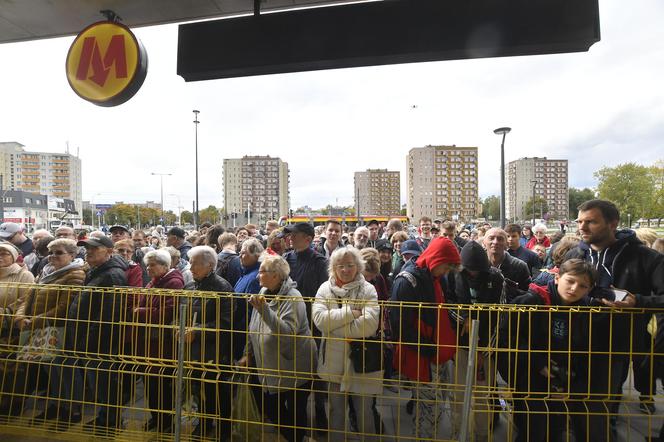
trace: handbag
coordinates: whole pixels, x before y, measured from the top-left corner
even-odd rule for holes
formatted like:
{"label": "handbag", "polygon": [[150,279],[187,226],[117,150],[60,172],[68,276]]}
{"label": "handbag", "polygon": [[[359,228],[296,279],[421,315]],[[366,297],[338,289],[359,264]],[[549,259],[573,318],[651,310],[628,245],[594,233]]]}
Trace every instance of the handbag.
{"label": "handbag", "polygon": [[32,331],[27,338],[27,342],[25,342],[25,335],[23,332],[21,346],[17,354],[17,360],[33,362],[48,362],[52,360],[61,353],[63,347],[64,327],[47,326]]}
{"label": "handbag", "polygon": [[361,340],[351,341],[350,344],[351,351],[349,356],[352,362],[355,373],[369,373],[383,370],[383,351],[381,338],[378,334]]}

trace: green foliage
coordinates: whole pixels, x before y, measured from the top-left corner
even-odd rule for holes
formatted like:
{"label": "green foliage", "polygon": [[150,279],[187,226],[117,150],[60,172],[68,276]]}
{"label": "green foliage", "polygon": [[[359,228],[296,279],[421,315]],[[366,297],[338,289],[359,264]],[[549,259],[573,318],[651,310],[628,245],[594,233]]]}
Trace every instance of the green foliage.
{"label": "green foliage", "polygon": [[579,189],[571,187],[569,190],[569,219],[576,219],[578,212],[577,208],[580,204],[584,202],[595,198],[595,192],[591,189],[587,188]]}
{"label": "green foliage", "polygon": [[483,205],[482,215],[485,219],[500,220],[500,197],[493,195],[484,199],[482,203]]}
{"label": "green foliage", "polygon": [[[104,217],[106,224],[120,224],[128,226],[137,226],[140,219],[140,224],[141,228],[160,224],[161,210],[153,208],[147,208],[129,204],[116,204],[106,211]],[[178,217],[171,211],[164,211],[164,225],[173,225]]]}
{"label": "green foliage", "polygon": [[211,205],[206,208],[199,211],[199,215],[200,219],[199,223],[208,222],[214,224],[219,222],[221,216],[220,214],[220,210],[213,205]]}
{"label": "green foliage", "polygon": [[184,224],[192,224],[193,222],[193,213],[185,210],[181,212],[181,223]]}
{"label": "green foliage", "polygon": [[531,219],[533,212],[533,203],[534,201],[535,214],[535,218],[543,218],[547,214],[549,210],[547,200],[540,196],[536,196],[534,199],[532,198],[529,199],[524,206],[524,210],[523,219]]}
{"label": "green foliage", "polygon": [[612,168],[606,166],[593,174],[598,180],[598,190],[600,198],[612,201],[620,209],[622,219],[627,221],[627,214],[631,214],[632,221],[643,217],[648,218],[660,217],[664,215],[662,204],[662,182],[664,171],[661,162],[650,167],[632,163],[622,164]]}

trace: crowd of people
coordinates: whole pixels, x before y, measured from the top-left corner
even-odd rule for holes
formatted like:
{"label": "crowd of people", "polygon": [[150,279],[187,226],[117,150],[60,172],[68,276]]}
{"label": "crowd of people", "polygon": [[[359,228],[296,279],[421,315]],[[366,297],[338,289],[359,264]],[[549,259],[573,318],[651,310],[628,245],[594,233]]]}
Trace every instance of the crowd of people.
{"label": "crowd of people", "polygon": [[[451,398],[452,439],[460,433],[464,383],[469,369],[471,323],[477,323],[478,346],[472,412],[474,440],[489,440],[497,421],[495,385],[501,380],[514,390],[511,400],[518,441],[543,441],[570,428],[577,440],[612,441],[622,388],[631,366],[642,412],[653,415],[656,379],[664,376],[664,322],[654,333],[648,323],[664,319],[648,313],[623,313],[626,307],[664,307],[664,254],[656,230],[619,229],[620,214],[612,202],[592,199],[578,207],[578,231],[549,233],[545,224],[459,227],[454,221],[421,218],[413,230],[395,218],[384,225],[372,220],[353,229],[334,219],[315,227],[307,223],[283,226],[269,220],[262,230],[251,224],[235,229],[206,223],[192,233],[177,227],[147,231],[115,225],[105,232],[80,233],[63,225],[53,233],[37,229],[29,239],[20,224],[0,224],[0,414],[19,417],[35,391],[45,388],[47,401],[33,419],[42,423],[56,418],[64,427],[82,422],[85,391],[93,391],[97,417],[84,425],[91,432],[122,428],[121,409],[133,400],[134,382],[127,370],[118,370],[115,355],[131,355],[149,360],[174,360],[179,338],[188,343],[190,360],[197,361],[195,390],[203,416],[193,434],[224,440],[230,438],[234,369],[252,372],[252,390],[264,418],[275,425],[286,440],[300,442],[309,434],[340,442],[349,428],[363,440],[373,441],[387,433],[376,404],[385,389],[397,392],[406,386],[413,395],[407,406],[415,439],[436,439],[446,395]],[[174,369],[146,364],[141,374],[151,415],[144,430],[173,431]],[[62,348],[48,363],[23,353],[25,332],[35,335],[54,328],[61,332]],[[482,305],[511,304],[541,307],[516,321],[517,311],[478,308]],[[172,327],[179,305],[187,305],[189,322],[183,337]],[[120,297],[110,288],[136,287],[136,295]],[[548,310],[549,305],[579,307],[572,315],[565,309]],[[209,295],[183,296],[185,290]],[[137,325],[121,332],[121,324]]]}

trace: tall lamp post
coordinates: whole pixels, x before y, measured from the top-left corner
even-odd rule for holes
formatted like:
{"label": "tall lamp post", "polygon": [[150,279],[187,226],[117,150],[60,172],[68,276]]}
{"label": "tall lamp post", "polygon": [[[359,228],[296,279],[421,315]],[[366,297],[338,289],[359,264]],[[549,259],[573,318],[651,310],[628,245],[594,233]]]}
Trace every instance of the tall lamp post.
{"label": "tall lamp post", "polygon": [[198,229],[199,219],[199,194],[198,171],[198,142],[197,129],[200,122],[198,119],[199,110],[193,110],[195,117],[194,121],[195,127],[195,206],[196,204],[194,215],[194,225],[196,230]]}
{"label": "tall lamp post", "polygon": [[536,193],[536,189],[538,182],[537,180],[530,180],[533,185],[532,207],[532,212],[533,216],[532,221],[533,225],[535,224],[536,210],[535,205]]}
{"label": "tall lamp post", "polygon": [[163,188],[163,177],[166,176],[170,176],[173,174],[171,173],[158,173],[152,172],[151,175],[155,175],[160,177],[161,202],[161,221],[163,226],[164,224],[164,207]]}
{"label": "tall lamp post", "polygon": [[505,208],[505,164],[504,145],[506,134],[511,131],[511,127],[502,127],[494,130],[494,133],[498,135],[502,135],[501,150],[501,189],[500,208],[501,228],[504,228],[506,224],[505,215],[506,215]]}

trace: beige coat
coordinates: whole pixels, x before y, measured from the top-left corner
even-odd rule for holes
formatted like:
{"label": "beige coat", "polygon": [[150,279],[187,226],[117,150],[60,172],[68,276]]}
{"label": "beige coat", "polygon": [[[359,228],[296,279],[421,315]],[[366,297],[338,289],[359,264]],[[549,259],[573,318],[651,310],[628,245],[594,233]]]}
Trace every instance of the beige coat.
{"label": "beige coat", "polygon": [[80,259],[76,259],[72,263],[61,269],[49,272],[50,265],[46,266],[45,271],[36,282],[40,285],[29,291],[25,298],[21,298],[17,301],[15,311],[16,320],[24,317],[32,319],[34,330],[46,326],[49,319],[64,318],[73,297],[81,291],[78,287],[67,288],[61,286],[83,286],[88,265]]}

